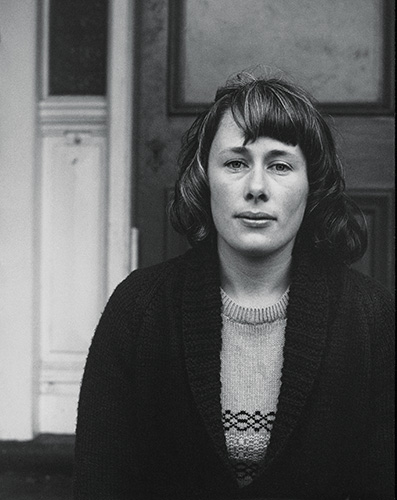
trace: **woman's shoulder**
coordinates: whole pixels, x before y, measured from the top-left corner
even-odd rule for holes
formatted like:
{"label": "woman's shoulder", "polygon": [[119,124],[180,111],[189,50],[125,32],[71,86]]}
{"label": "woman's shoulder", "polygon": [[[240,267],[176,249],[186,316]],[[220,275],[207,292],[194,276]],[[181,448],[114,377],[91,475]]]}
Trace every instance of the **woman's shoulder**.
{"label": "woman's shoulder", "polygon": [[346,267],[344,272],[345,280],[345,284],[349,291],[352,292],[352,299],[356,298],[361,299],[374,301],[389,302],[393,302],[393,294],[381,283],[377,280],[351,267]]}
{"label": "woman's shoulder", "polygon": [[395,304],[393,295],[383,284],[371,277],[351,267],[345,267],[343,274],[343,287],[340,299],[353,315],[355,311],[360,311],[360,314],[373,322],[382,323],[394,323]]}
{"label": "woman's shoulder", "polygon": [[136,313],[146,308],[153,298],[163,294],[168,290],[177,288],[182,285],[185,265],[187,257],[185,254],[145,268],[139,268],[133,271],[122,281],[118,285],[113,292],[108,302],[107,307],[118,314],[133,311]]}
{"label": "woman's shoulder", "polygon": [[118,285],[117,289],[121,290],[128,289],[134,289],[149,288],[157,286],[166,280],[176,272],[178,272],[184,267],[185,255],[181,255],[165,261],[148,267],[139,268],[133,271]]}

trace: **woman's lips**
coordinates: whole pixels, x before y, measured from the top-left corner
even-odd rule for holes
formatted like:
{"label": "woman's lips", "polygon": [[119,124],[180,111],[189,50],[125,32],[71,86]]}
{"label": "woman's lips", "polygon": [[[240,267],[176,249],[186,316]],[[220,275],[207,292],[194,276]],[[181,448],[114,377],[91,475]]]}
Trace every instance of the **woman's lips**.
{"label": "woman's lips", "polygon": [[243,224],[248,227],[255,228],[260,228],[268,226],[272,222],[276,220],[276,218],[270,214],[263,212],[255,212],[247,211],[236,214],[236,218],[240,219]]}
{"label": "woman's lips", "polygon": [[270,214],[263,212],[258,212],[246,211],[244,212],[239,213],[235,216],[238,218],[243,218],[256,220],[261,219],[266,219],[275,220],[276,218]]}

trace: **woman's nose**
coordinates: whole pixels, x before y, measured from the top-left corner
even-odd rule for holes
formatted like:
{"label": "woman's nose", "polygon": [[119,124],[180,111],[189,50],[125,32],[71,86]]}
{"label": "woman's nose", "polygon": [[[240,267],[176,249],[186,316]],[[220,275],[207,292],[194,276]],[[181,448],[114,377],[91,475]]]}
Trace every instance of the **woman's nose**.
{"label": "woman's nose", "polygon": [[265,170],[262,165],[261,165],[252,169],[246,179],[247,180],[245,198],[248,200],[254,199],[255,200],[260,200],[260,199],[264,201],[268,199],[269,193],[268,179],[267,179]]}

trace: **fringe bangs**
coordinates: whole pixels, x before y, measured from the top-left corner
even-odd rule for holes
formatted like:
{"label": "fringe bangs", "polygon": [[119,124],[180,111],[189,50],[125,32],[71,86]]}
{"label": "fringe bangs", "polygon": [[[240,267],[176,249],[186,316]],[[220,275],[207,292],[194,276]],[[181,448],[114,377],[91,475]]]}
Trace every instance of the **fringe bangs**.
{"label": "fringe bangs", "polygon": [[277,81],[271,82],[273,85],[259,81],[254,81],[247,88],[243,88],[233,96],[230,106],[235,121],[242,130],[247,142],[253,142],[259,137],[266,136],[294,146],[301,143],[303,138],[312,135],[313,139],[318,136],[315,122],[312,118],[314,107],[310,101],[302,102],[302,96],[298,99],[292,90],[288,95],[285,88],[277,89]]}

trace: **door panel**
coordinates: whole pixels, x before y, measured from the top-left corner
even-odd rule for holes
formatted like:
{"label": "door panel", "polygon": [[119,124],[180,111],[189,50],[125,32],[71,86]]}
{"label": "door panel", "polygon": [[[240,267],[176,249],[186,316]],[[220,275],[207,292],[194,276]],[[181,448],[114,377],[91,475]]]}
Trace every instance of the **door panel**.
{"label": "door panel", "polygon": [[[169,19],[169,6],[174,0],[149,0],[139,3],[137,34],[137,85],[136,102],[138,121],[135,139],[136,163],[136,208],[137,218],[135,222],[140,232],[140,246],[139,263],[142,268],[181,253],[189,245],[172,230],[167,218],[166,207],[172,195],[172,190],[177,171],[177,159],[182,135],[194,120],[194,114],[169,113],[169,96],[180,94],[179,82],[171,76],[178,72],[172,65],[179,63],[169,54],[169,27],[176,19]],[[377,116],[372,112],[343,116],[343,108],[339,106],[338,115],[330,118],[338,131],[337,139],[344,164],[348,189],[370,215],[371,232],[370,245],[383,241],[375,249],[371,247],[367,259],[357,266],[391,287],[393,270],[391,255],[393,236],[393,224],[390,206],[393,202],[394,170],[394,121],[392,116]],[[375,259],[381,259],[383,263],[382,271],[378,265],[368,263]],[[379,222],[384,212],[388,214],[387,219]],[[238,43],[246,43],[241,38]]]}

